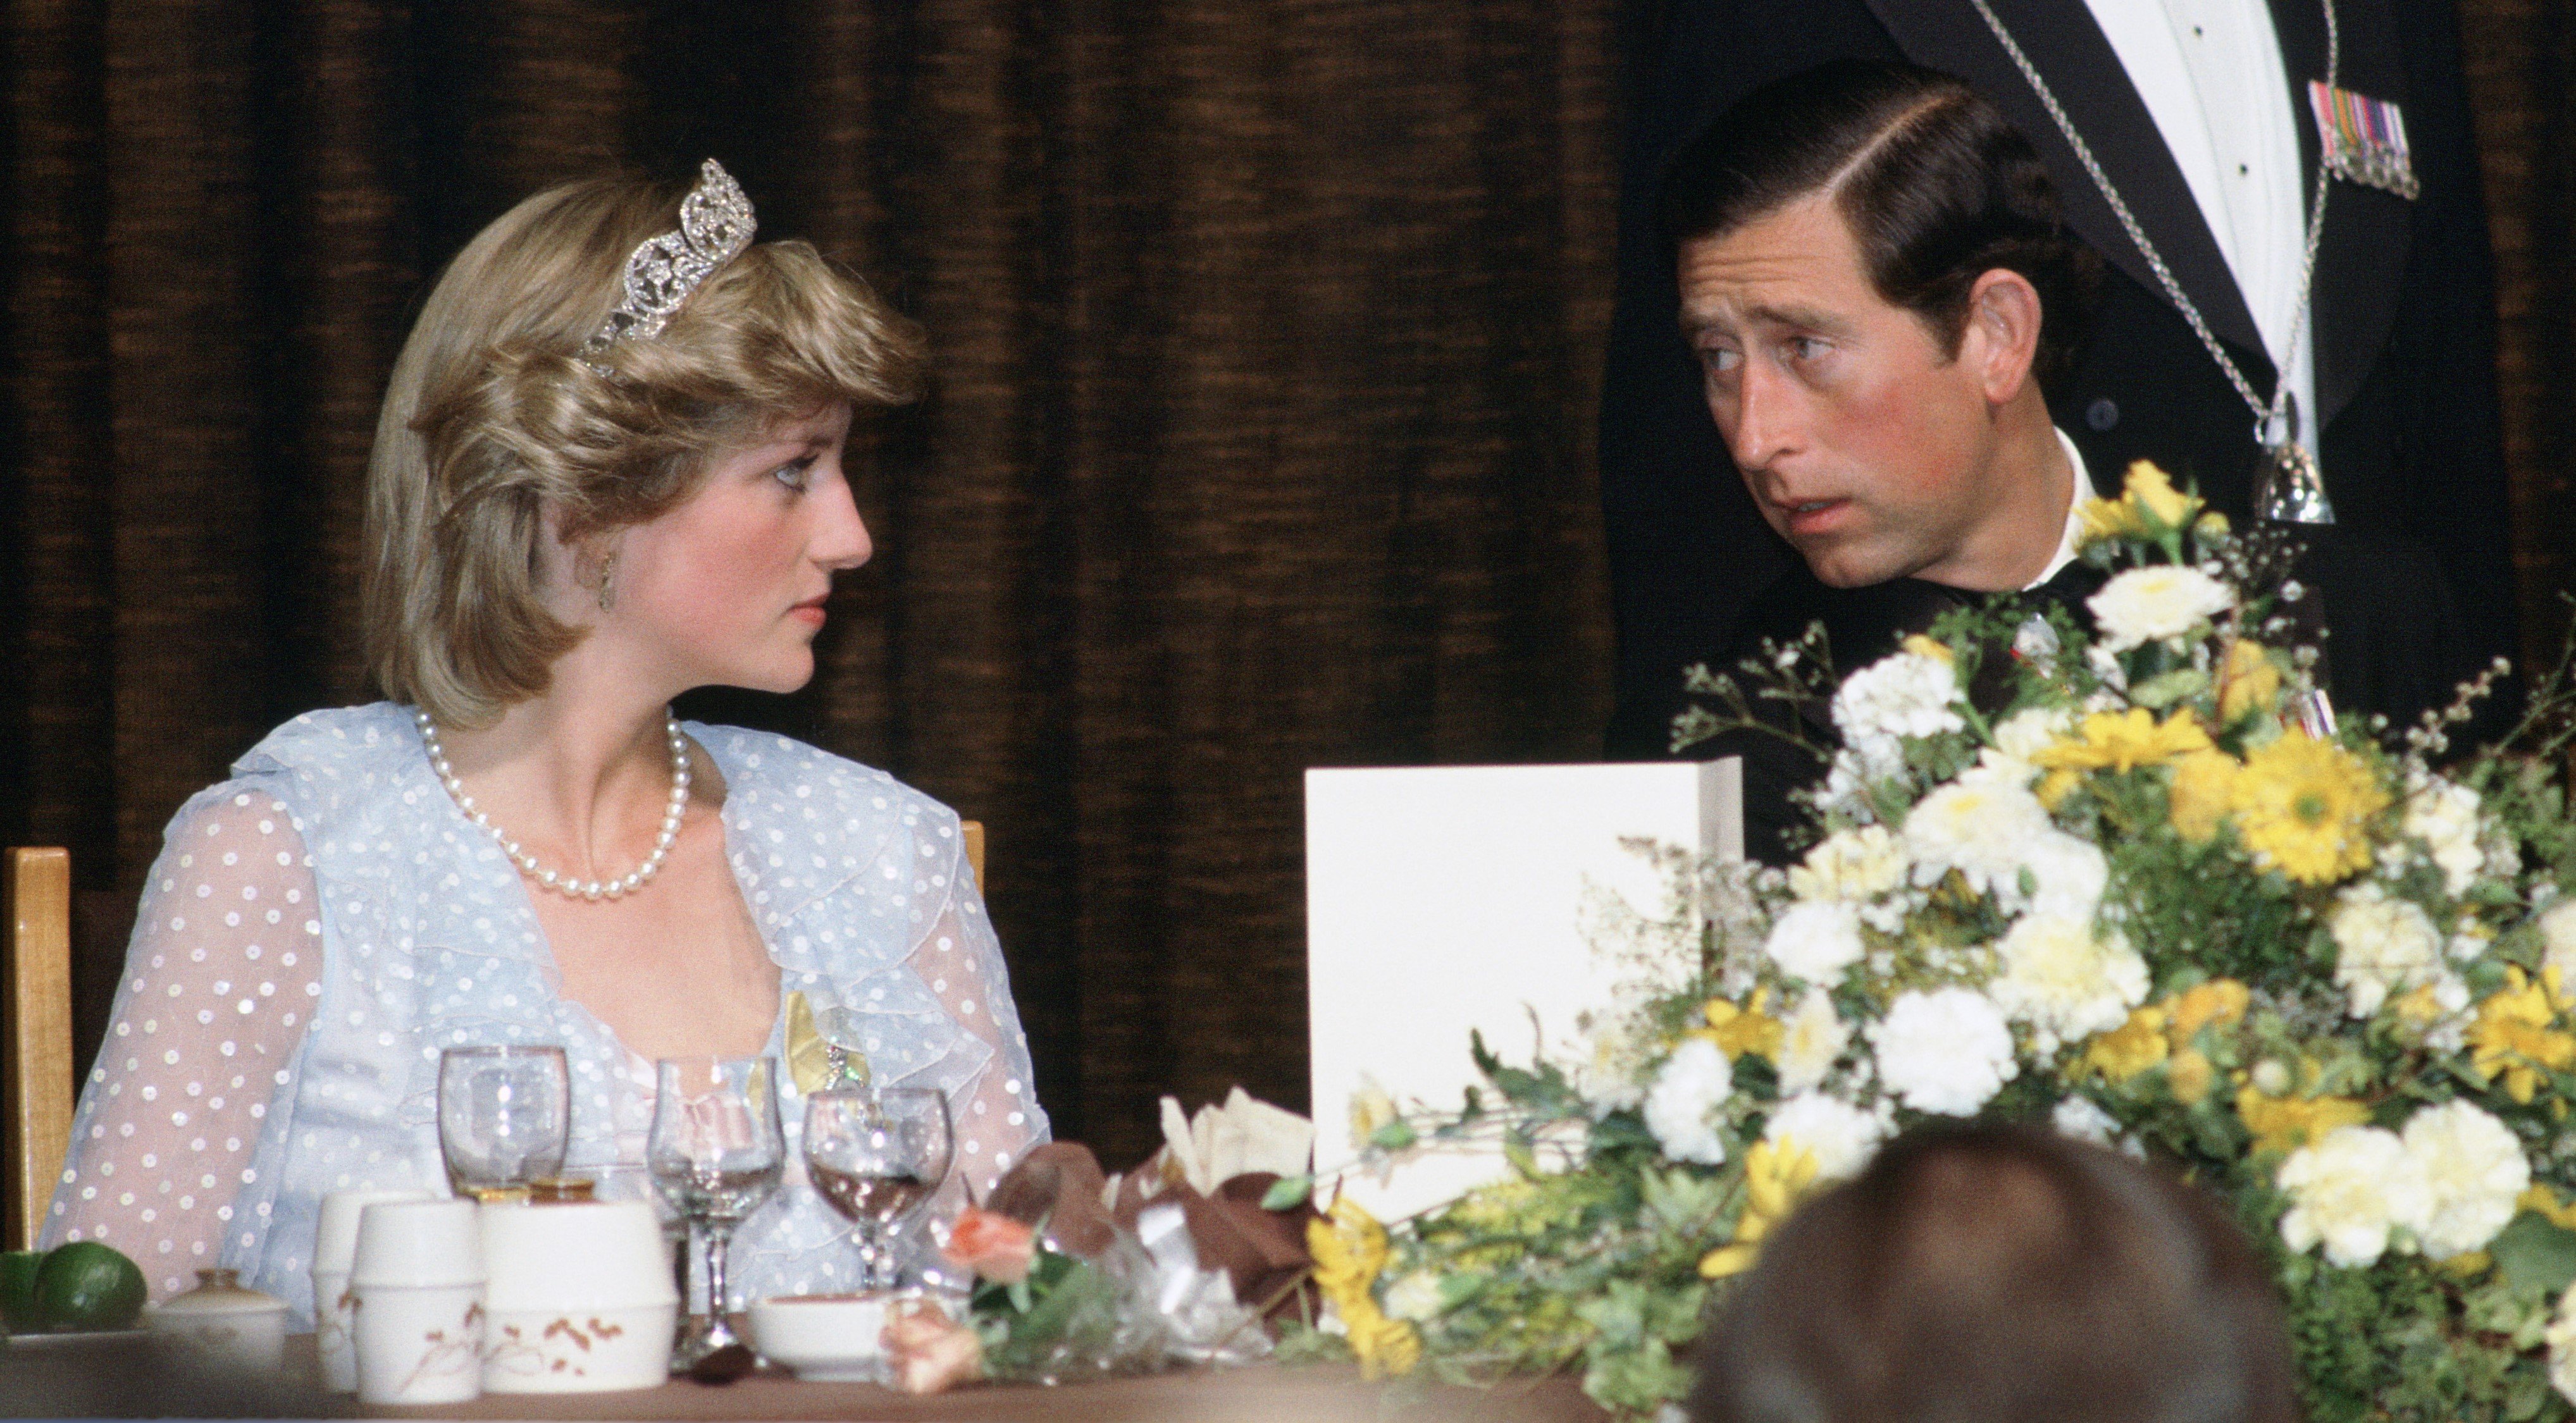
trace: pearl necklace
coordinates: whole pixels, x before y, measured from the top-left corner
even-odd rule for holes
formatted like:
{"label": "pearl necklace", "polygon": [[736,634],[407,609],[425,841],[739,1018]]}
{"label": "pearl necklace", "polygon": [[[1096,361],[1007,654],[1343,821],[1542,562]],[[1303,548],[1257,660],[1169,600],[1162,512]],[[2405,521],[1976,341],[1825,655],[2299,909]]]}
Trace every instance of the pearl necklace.
{"label": "pearl necklace", "polygon": [[666,709],[666,734],[672,762],[672,789],[654,848],[641,864],[624,876],[584,881],[546,868],[479,809],[448,761],[432,719],[425,711],[415,711],[415,720],[431,763],[459,808],[477,825],[489,831],[512,861],[531,879],[544,888],[587,900],[616,899],[635,892],[655,877],[675,841],[685,813],[691,781],[686,742],[676,717]]}

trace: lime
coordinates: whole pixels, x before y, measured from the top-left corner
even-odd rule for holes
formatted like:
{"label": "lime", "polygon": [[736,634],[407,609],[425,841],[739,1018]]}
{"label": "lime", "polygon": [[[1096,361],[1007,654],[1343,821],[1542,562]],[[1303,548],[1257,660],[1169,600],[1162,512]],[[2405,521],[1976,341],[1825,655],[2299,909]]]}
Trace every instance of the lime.
{"label": "lime", "polygon": [[35,1278],[44,1252],[32,1251],[10,1251],[0,1254],[0,1322],[10,1332],[27,1332],[39,1328],[34,1302]]}
{"label": "lime", "polygon": [[38,1318],[47,1327],[80,1330],[123,1330],[136,1325],[146,1298],[145,1279],[136,1264],[112,1247],[94,1241],[75,1241],[45,1254],[35,1277],[34,1300]]}

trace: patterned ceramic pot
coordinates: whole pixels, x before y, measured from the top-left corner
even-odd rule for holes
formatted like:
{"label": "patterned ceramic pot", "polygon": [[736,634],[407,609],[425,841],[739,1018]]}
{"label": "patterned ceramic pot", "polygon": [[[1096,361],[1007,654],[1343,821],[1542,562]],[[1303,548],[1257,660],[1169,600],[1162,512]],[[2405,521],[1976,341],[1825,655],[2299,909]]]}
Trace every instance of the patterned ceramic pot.
{"label": "patterned ceramic pot", "polygon": [[229,1269],[198,1270],[199,1287],[147,1310],[145,1324],[156,1337],[172,1340],[222,1369],[263,1373],[276,1371],[281,1361],[288,1307],[283,1300],[239,1286],[237,1272]]}
{"label": "patterned ceramic pot", "polygon": [[666,1380],[679,1303],[665,1237],[651,1206],[639,1200],[493,1206],[482,1210],[483,1254],[489,1271],[483,1388],[494,1393],[566,1393],[650,1388]]}
{"label": "patterned ceramic pot", "polygon": [[482,1380],[484,1390],[493,1393],[571,1393],[652,1388],[666,1381],[677,1319],[677,1303],[614,1309],[580,1310],[493,1310],[486,1322]]}

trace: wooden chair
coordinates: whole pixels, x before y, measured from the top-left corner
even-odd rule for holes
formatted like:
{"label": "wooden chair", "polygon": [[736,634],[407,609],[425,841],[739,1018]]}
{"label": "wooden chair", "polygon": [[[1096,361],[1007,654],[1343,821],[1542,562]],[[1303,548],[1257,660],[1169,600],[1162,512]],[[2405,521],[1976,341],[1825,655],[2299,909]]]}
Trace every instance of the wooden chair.
{"label": "wooden chair", "polygon": [[74,1109],[70,953],[71,886],[68,853],[63,848],[9,848],[0,887],[0,917],[8,924],[6,975],[0,989],[0,1109],[16,1149],[0,1187],[0,1248],[33,1249],[67,1155]]}
{"label": "wooden chair", "polygon": [[965,853],[974,876],[979,894],[983,892],[985,885],[985,828],[981,821],[973,820],[961,820],[961,827]]}

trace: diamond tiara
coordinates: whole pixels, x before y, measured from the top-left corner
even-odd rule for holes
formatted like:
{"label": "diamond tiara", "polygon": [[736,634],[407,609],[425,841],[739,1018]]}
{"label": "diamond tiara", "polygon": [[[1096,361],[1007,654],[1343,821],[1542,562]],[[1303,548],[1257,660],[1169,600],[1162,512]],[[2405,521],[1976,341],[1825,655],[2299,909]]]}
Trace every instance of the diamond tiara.
{"label": "diamond tiara", "polygon": [[648,340],[656,336],[706,277],[749,246],[757,227],[752,207],[738,183],[711,157],[702,163],[698,182],[681,202],[679,229],[650,238],[633,250],[624,267],[622,301],[577,354],[587,359],[623,339]]}

